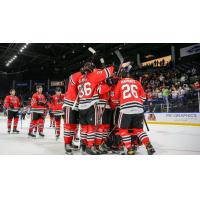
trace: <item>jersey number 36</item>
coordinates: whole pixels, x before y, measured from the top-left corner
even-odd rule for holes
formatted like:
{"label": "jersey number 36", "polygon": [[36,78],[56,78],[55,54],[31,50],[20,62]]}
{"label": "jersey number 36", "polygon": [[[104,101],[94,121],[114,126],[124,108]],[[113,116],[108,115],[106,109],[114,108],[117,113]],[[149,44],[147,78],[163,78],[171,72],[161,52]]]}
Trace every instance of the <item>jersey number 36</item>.
{"label": "jersey number 36", "polygon": [[122,84],[123,95],[123,99],[125,99],[133,97],[138,98],[137,89],[139,88],[137,86],[133,84],[129,85],[130,84],[124,84],[123,86]]}
{"label": "jersey number 36", "polygon": [[87,96],[91,95],[92,91],[91,87],[91,83],[89,82],[84,83],[83,85],[79,85],[78,87],[79,93],[79,97],[82,98],[83,96]]}

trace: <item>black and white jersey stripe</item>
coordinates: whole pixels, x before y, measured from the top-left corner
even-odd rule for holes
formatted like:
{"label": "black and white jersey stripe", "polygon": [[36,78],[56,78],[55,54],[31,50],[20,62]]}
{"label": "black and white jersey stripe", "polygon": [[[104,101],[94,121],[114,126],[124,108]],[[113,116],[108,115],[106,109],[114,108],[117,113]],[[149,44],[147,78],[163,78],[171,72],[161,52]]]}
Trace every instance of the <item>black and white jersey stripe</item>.
{"label": "black and white jersey stripe", "polygon": [[110,75],[111,75],[109,70],[106,68],[104,69],[106,73],[106,78],[110,77]]}
{"label": "black and white jersey stripe", "polygon": [[72,76],[70,76],[69,81],[74,85],[75,85],[74,80],[73,82]]}
{"label": "black and white jersey stripe", "polygon": [[17,112],[20,110],[18,109],[12,108],[8,108],[8,111]]}
{"label": "black and white jersey stripe", "polygon": [[[68,107],[73,107],[74,103],[75,102],[67,99],[64,99],[64,102],[63,107],[70,106]],[[75,108],[78,108],[78,101],[75,106]]]}
{"label": "black and white jersey stripe", "polygon": [[127,103],[120,105],[120,108],[121,110],[134,107],[142,108],[143,109],[144,108],[142,103],[136,102],[130,102],[132,103]]}
{"label": "black and white jersey stripe", "polygon": [[38,108],[31,108],[30,111],[32,113],[44,113],[44,109]]}
{"label": "black and white jersey stripe", "polygon": [[78,103],[82,104],[86,103],[90,103],[95,100],[99,100],[99,96],[98,95],[94,95],[93,97],[85,99],[80,99],[80,102]]}

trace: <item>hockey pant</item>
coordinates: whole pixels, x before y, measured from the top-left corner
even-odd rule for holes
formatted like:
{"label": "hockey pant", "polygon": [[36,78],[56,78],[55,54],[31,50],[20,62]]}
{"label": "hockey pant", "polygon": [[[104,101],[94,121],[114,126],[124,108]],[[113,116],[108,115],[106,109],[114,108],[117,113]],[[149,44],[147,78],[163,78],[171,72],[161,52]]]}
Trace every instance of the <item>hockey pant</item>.
{"label": "hockey pant", "polygon": [[19,116],[18,112],[10,111],[9,109],[8,114],[7,125],[8,131],[11,131],[12,120],[14,119],[13,130],[17,129],[18,122],[19,120]]}
{"label": "hockey pant", "polygon": [[[144,132],[143,128],[143,124],[144,114],[128,114],[120,113],[118,121],[119,133],[120,137],[121,135],[122,141],[123,143],[126,148],[129,149],[131,148],[131,135],[137,135],[142,144],[146,146],[149,142],[149,138],[146,132]],[[129,133],[129,130],[133,130],[133,133]]]}
{"label": "hockey pant", "polygon": [[44,114],[40,113],[34,113],[34,111],[31,115],[31,121],[29,129],[29,133],[32,133],[34,128],[38,126],[38,131],[39,133],[43,133],[44,125]]}

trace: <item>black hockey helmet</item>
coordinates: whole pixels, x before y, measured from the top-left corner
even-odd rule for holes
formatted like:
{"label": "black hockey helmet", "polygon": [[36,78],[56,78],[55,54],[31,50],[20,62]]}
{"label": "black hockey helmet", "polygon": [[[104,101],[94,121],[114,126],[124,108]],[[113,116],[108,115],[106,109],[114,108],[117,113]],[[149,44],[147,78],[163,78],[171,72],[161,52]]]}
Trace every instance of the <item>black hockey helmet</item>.
{"label": "black hockey helmet", "polygon": [[10,94],[12,91],[17,91],[13,88],[11,88],[10,90]]}
{"label": "black hockey helmet", "polygon": [[86,62],[84,65],[84,70],[90,72],[92,72],[95,67],[96,67],[94,63],[92,62]]}
{"label": "black hockey helmet", "polygon": [[119,73],[119,77],[121,78],[125,78],[129,76],[132,72],[132,67],[133,69],[132,65],[129,65],[129,66],[122,68],[121,69]]}
{"label": "black hockey helmet", "polygon": [[55,90],[55,92],[61,92],[62,91],[60,87],[56,87]]}
{"label": "black hockey helmet", "polygon": [[37,85],[36,87],[37,91],[39,88],[43,88],[42,85]]}

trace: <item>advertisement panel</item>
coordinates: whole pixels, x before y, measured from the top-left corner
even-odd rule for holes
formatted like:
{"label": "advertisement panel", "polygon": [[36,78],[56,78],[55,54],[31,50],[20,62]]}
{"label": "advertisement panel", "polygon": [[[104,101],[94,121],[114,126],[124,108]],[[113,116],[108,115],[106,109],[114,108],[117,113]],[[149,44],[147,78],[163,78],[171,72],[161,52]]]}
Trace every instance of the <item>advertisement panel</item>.
{"label": "advertisement panel", "polygon": [[200,113],[145,113],[145,117],[147,122],[150,124],[163,124],[180,125],[185,125],[200,126]]}
{"label": "advertisement panel", "polygon": [[51,86],[64,86],[64,81],[51,81]]}
{"label": "advertisement panel", "polygon": [[188,47],[182,48],[180,50],[180,57],[183,57],[191,55],[200,53],[200,44],[194,44],[196,45],[192,45]]}

